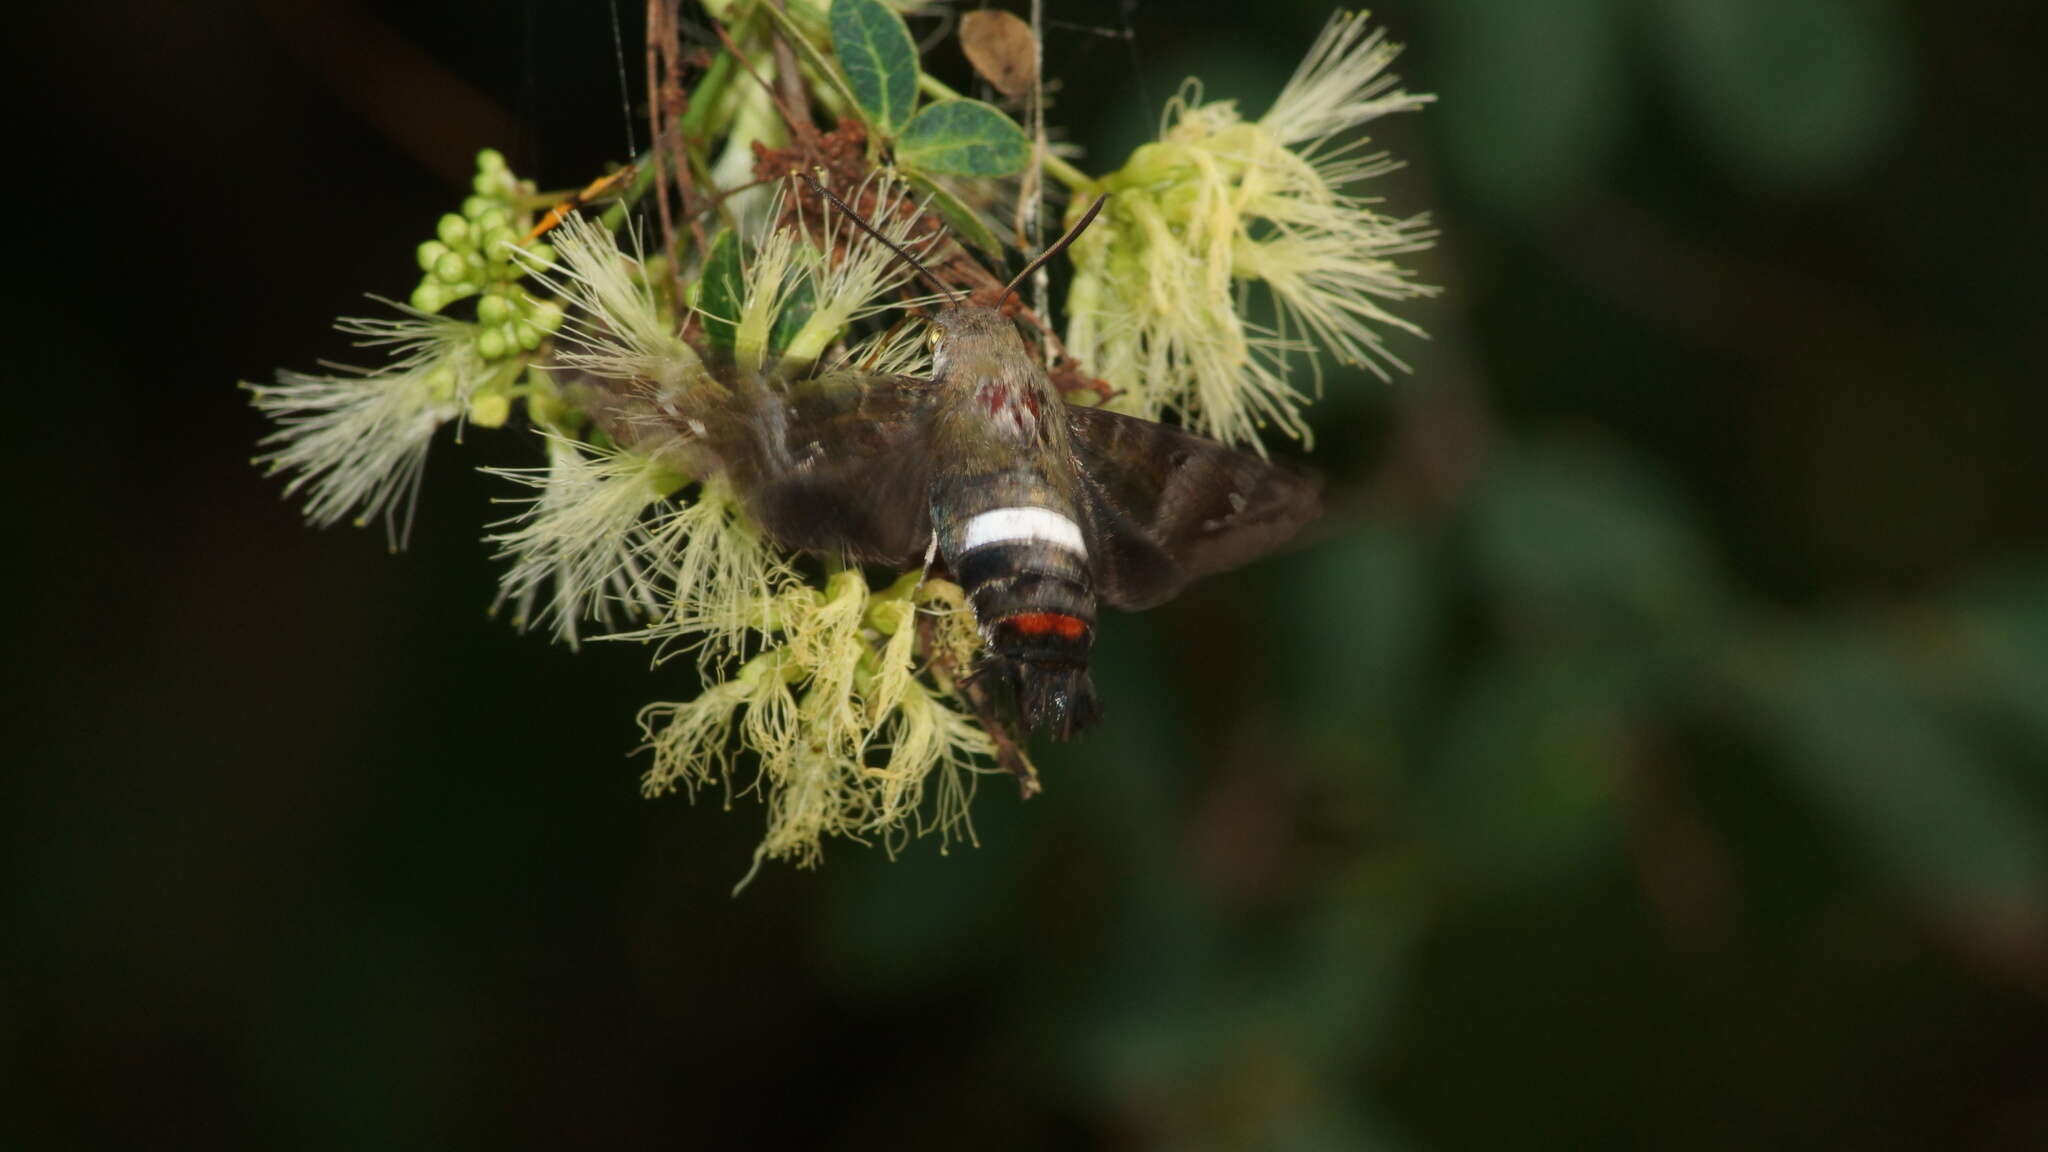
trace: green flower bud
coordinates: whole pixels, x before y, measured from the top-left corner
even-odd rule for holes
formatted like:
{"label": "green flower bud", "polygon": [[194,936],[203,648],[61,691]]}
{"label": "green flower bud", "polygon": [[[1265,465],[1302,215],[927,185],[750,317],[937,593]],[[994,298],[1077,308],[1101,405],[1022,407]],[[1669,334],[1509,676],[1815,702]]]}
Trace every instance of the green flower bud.
{"label": "green flower bud", "polygon": [[451,213],[441,217],[437,225],[437,235],[441,242],[451,248],[463,248],[473,246],[474,241],[469,224],[462,216]]}
{"label": "green flower bud", "polygon": [[864,623],[883,635],[890,636],[894,635],[914,618],[915,607],[907,600],[901,599],[873,600],[867,607]]}
{"label": "green flower bud", "polygon": [[554,263],[556,255],[554,247],[546,243],[538,243],[531,246],[528,251],[531,258],[534,262],[545,265]]}
{"label": "green flower bud", "polygon": [[416,260],[421,272],[431,272],[439,258],[449,252],[448,246],[438,240],[428,240],[419,245],[416,251]]}
{"label": "green flower bud", "polygon": [[820,598],[821,604],[828,600],[836,600],[857,595],[865,599],[868,589],[865,575],[857,568],[850,568],[832,574],[827,577],[825,589]]}
{"label": "green flower bud", "polygon": [[412,293],[409,303],[415,309],[430,314],[439,312],[449,300],[442,286],[435,280],[429,278],[423,280]]}
{"label": "green flower bud", "polygon": [[502,172],[478,172],[472,180],[473,191],[480,196],[503,196],[505,183]]}
{"label": "green flower bud", "polygon": [[560,304],[551,300],[542,300],[534,303],[529,311],[528,320],[543,333],[551,333],[559,329],[564,319],[564,311]]}
{"label": "green flower bud", "polygon": [[534,351],[543,340],[544,334],[532,323],[522,320],[511,326],[518,347],[525,351]]}
{"label": "green flower bud", "polygon": [[787,653],[781,649],[773,649],[749,660],[739,669],[734,678],[740,684],[751,687],[759,683],[764,676],[779,671],[787,659]]}
{"label": "green flower bud", "polygon": [[501,393],[490,393],[472,396],[468,408],[468,421],[474,425],[487,428],[501,428],[509,418],[511,410],[511,398]]}
{"label": "green flower bud", "polygon": [[509,228],[501,224],[490,228],[483,234],[481,242],[481,252],[489,258],[501,260],[506,258],[508,246],[515,244],[518,236]]}
{"label": "green flower bud", "polygon": [[513,311],[513,304],[503,296],[495,293],[485,295],[478,301],[477,312],[479,322],[487,326],[499,325],[510,319]]}
{"label": "green flower bud", "polygon": [[479,355],[486,360],[498,360],[505,356],[510,349],[501,327],[485,328],[476,338],[476,348]]}
{"label": "green flower bud", "polygon": [[450,251],[444,254],[431,271],[434,278],[446,284],[458,284],[468,277],[470,270],[463,254]]}
{"label": "green flower bud", "polygon": [[479,173],[503,173],[507,168],[507,160],[497,149],[487,147],[478,152],[476,158],[476,165]]}
{"label": "green flower bud", "polygon": [[477,220],[496,207],[496,203],[491,198],[479,195],[473,195],[466,198],[462,203],[461,213],[464,217],[472,221]]}

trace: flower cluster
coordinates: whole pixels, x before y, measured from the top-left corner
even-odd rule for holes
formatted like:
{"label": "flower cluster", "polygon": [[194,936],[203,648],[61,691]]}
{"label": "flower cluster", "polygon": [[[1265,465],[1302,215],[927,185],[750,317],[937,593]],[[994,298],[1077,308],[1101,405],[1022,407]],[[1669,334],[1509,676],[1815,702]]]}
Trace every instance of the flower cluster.
{"label": "flower cluster", "polygon": [[[759,794],[768,809],[768,832],[758,856],[814,863],[828,834],[895,844],[909,831],[972,835],[964,817],[973,777],[994,752],[988,735],[960,704],[949,669],[966,669],[978,640],[958,588],[914,573],[876,590],[856,568],[831,572],[817,586],[767,543],[718,472],[692,477],[672,424],[630,421],[613,427],[602,445],[548,432],[546,468],[499,472],[537,493],[491,537],[510,564],[499,597],[517,606],[517,619],[549,618],[560,638],[576,643],[582,620],[612,625],[620,614],[640,617],[641,626],[615,635],[695,653],[702,689],[693,700],[649,705],[640,720],[653,761],[644,783],[650,794],[719,784],[730,795]],[[698,318],[727,334],[733,373],[804,373],[909,274],[886,245],[829,217],[810,226],[768,227],[746,240],[740,283],[698,291]],[[726,386],[663,307],[649,262],[588,221],[573,220],[557,232],[555,260],[522,259],[535,278],[569,302],[571,315],[553,359],[561,370],[624,383],[635,400],[656,410],[681,409],[692,390]],[[865,186],[889,242],[916,249],[908,224],[919,216],[899,185],[882,178]],[[763,221],[790,216],[776,203]]]}
{"label": "flower cluster", "polygon": [[[308,519],[322,527],[350,516],[359,525],[382,519],[392,548],[402,547],[409,532],[426,454],[439,427],[462,419],[483,427],[501,427],[510,416],[513,400],[536,389],[553,392],[544,375],[527,372],[535,353],[565,319],[559,304],[527,298],[519,289],[513,254],[521,220],[512,213],[513,200],[524,188],[495,150],[479,153],[475,195],[437,225],[437,238],[419,245],[417,256],[425,275],[408,306],[396,306],[396,317],[343,319],[337,327],[387,358],[380,368],[313,374],[281,372],[275,385],[247,385],[256,406],[277,424],[256,463],[273,473],[288,473],[287,495],[306,491]],[[441,313],[451,303],[478,296],[474,320]]]}
{"label": "flower cluster", "polygon": [[[740,492],[688,442],[693,402],[750,380],[855,388],[862,376],[930,373],[924,334],[877,314],[915,305],[905,251],[962,291],[1002,283],[946,238],[941,218],[982,251],[999,249],[1000,204],[1033,159],[1084,203],[1107,190],[1110,207],[1074,248],[1065,370],[1108,380],[1130,410],[1171,414],[1221,440],[1253,444],[1264,422],[1306,437],[1287,358],[1315,347],[1375,367],[1399,363],[1381,341],[1385,328],[1414,329],[1382,304],[1428,293],[1393,258],[1429,242],[1423,221],[1386,219],[1345,188],[1394,166],[1352,137],[1358,125],[1424,104],[1382,75],[1395,50],[1356,17],[1335,19],[1265,117],[1252,122],[1191,92],[1169,106],[1163,135],[1099,180],[1038,147],[1000,109],[962,98],[919,70],[898,2],[806,0],[770,10],[742,2],[712,6],[725,46],[690,92],[654,98],[656,150],[574,197],[543,197],[493,150],[479,154],[472,195],[416,251],[423,279],[390,319],[343,321],[343,328],[387,357],[378,369],[281,376],[250,391],[276,425],[258,462],[285,474],[315,524],[383,519],[394,547],[406,538],[426,450],[443,424],[505,427],[523,410],[543,465],[489,470],[519,490],[486,537],[505,566],[497,601],[518,627],[541,624],[571,646],[597,635],[649,644],[657,667],[689,654],[699,691],[641,710],[649,795],[714,787],[764,803],[768,830],[755,858],[815,864],[828,836],[898,847],[911,834],[972,837],[966,809],[978,773],[1002,767],[1035,787],[1034,769],[970,679],[982,638],[960,587],[919,570],[882,577],[779,550],[749,517]],[[816,107],[847,118],[832,134],[785,120],[775,69],[794,58]],[[818,172],[859,206],[879,237],[797,195],[782,177],[795,167]],[[601,187],[615,199],[599,218],[570,212]],[[1246,315],[1246,286],[1263,286],[1270,322]],[[660,117],[687,106],[682,125]]]}
{"label": "flower cluster", "polygon": [[[1352,130],[1388,114],[1419,109],[1433,98],[1400,91],[1385,70],[1399,50],[1359,14],[1334,17],[1265,116],[1249,122],[1227,101],[1203,103],[1194,84],[1168,107],[1160,140],[1142,146],[1100,185],[1112,194],[1103,219],[1073,245],[1075,275],[1068,301],[1067,347],[1123,393],[1121,403],[1145,417],[1175,413],[1191,428],[1225,442],[1259,447],[1259,429],[1270,422],[1291,437],[1309,438],[1300,410],[1307,397],[1290,382],[1289,357],[1322,349],[1381,374],[1401,361],[1384,345],[1383,328],[1421,332],[1381,303],[1434,294],[1393,258],[1429,246],[1427,217],[1390,218],[1373,211],[1374,201],[1342,190],[1397,166],[1382,153],[1370,153]],[[1267,325],[1247,314],[1244,287],[1262,285],[1274,311]]]}
{"label": "flower cluster", "polygon": [[[792,582],[761,604],[760,631],[768,646],[690,701],[649,705],[639,719],[655,760],[644,781],[648,794],[721,783],[728,793],[760,791],[769,806],[768,832],[756,856],[815,863],[823,836],[877,837],[893,848],[911,830],[972,837],[966,814],[974,777],[995,751],[986,732],[952,700],[954,685],[944,672],[920,678],[920,628],[925,628],[954,659],[979,645],[973,622],[958,586],[912,573],[881,590],[872,589],[857,569],[831,574],[822,590]],[[751,782],[736,785],[735,735],[739,746],[753,754],[756,770]],[[927,811],[926,789],[935,790]]]}

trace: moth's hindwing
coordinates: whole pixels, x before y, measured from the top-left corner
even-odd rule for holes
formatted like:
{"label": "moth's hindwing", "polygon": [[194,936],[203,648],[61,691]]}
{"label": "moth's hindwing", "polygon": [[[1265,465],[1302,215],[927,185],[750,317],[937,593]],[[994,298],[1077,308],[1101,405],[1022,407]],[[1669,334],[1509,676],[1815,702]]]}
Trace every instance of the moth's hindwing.
{"label": "moth's hindwing", "polygon": [[1163,603],[1194,579],[1244,564],[1280,545],[1320,513],[1319,481],[1166,424],[1092,408],[1072,407],[1068,412],[1076,460],[1083,474],[1091,534],[1089,549],[1097,592],[1105,602],[1130,611]]}

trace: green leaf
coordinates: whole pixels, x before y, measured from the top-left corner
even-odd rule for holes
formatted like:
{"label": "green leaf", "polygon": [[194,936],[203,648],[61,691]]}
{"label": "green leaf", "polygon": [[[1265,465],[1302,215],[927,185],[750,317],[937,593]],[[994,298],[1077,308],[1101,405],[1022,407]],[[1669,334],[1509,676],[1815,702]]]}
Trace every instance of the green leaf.
{"label": "green leaf", "polygon": [[730,351],[736,343],[737,325],[745,297],[744,278],[737,237],[731,229],[722,229],[713,239],[701,273],[698,307],[702,314],[705,338],[712,347]]}
{"label": "green leaf", "polygon": [[894,136],[911,115],[916,99],[918,68],[916,45],[900,15],[879,0],[833,0],[830,16],[832,43],[853,97],[871,127],[884,136]]}
{"label": "green leaf", "polygon": [[2019,791],[1970,743],[1967,731],[1939,713],[1887,636],[1865,622],[1811,634],[1754,637],[1730,646],[1715,664],[1751,729],[1773,751],[1788,779],[1937,914],[1945,918],[1968,916],[1995,933],[2040,931],[2048,896],[2048,834]]}
{"label": "green leaf", "polygon": [[771,359],[778,358],[785,352],[794,338],[815,311],[816,293],[814,282],[807,278],[798,282],[787,295],[771,329],[769,342]]}
{"label": "green leaf", "polygon": [[1474,510],[1473,551],[1480,575],[1509,612],[1526,621],[1531,607],[1559,611],[1581,618],[1607,618],[1618,608],[1635,622],[1653,621],[1663,625],[1698,617],[1719,604],[1719,574],[1708,548],[1697,536],[1679,503],[1657,476],[1603,443],[1562,440],[1505,451],[1493,462]]}
{"label": "green leaf", "polygon": [[1000,260],[1003,254],[1000,241],[975,212],[952,193],[931,180],[913,173],[904,173],[918,193],[928,198],[957,238]]}
{"label": "green leaf", "polygon": [[1438,0],[1428,7],[1437,61],[1431,80],[1439,91],[1457,94],[1430,114],[1443,134],[1451,167],[1467,185],[1497,208],[1516,214],[1536,214],[1577,192],[1594,177],[1618,143],[1625,111],[1632,106],[1626,87],[1627,19],[1618,0],[1551,0],[1546,4],[1515,0]]}
{"label": "green leaf", "polygon": [[[858,102],[842,73],[803,32],[793,19],[777,4],[770,3],[761,6],[759,10],[767,14],[777,26],[782,37],[793,46],[805,64],[828,84],[847,106],[858,106]],[[718,59],[722,61],[727,58],[722,54]]]}
{"label": "green leaf", "polygon": [[1021,172],[1029,160],[1029,141],[1022,128],[1000,111],[985,103],[964,98],[935,102],[918,113],[903,130],[896,144],[896,157],[903,167],[934,173],[979,177],[1001,177]]}
{"label": "green leaf", "polygon": [[2030,763],[2048,766],[2048,561],[2014,561],[1972,580],[1965,591],[1959,613],[1962,653],[1945,653],[1962,668],[1973,697],[1984,706],[2018,724],[2034,750]]}
{"label": "green leaf", "polygon": [[1278,658],[1283,700],[1300,711],[1296,723],[1304,729],[1328,727],[1354,750],[1365,740],[1391,740],[1387,712],[1405,714],[1411,709],[1434,634],[1443,616],[1440,592],[1415,534],[1378,522],[1360,522],[1273,567],[1270,597],[1258,618],[1268,622],[1267,644]]}
{"label": "green leaf", "polygon": [[1745,176],[1785,189],[1826,189],[1857,177],[1910,124],[1912,55],[1904,18],[1893,0],[1662,0],[1650,10],[1661,15],[1664,46],[1670,66],[1659,70],[1675,87],[1712,148]]}
{"label": "green leaf", "polygon": [[1624,822],[1619,787],[1625,778],[1648,676],[1626,650],[1580,639],[1530,646],[1495,656],[1477,668],[1445,715],[1442,738],[1421,782],[1421,809],[1432,837],[1441,841],[1459,878],[1484,890],[1569,882],[1615,849],[1623,838]]}

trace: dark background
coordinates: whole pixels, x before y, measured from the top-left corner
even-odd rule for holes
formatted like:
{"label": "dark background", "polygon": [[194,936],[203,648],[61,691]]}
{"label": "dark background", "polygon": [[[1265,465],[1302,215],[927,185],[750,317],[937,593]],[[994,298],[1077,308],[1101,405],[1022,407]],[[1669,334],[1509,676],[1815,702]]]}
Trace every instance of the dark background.
{"label": "dark background", "polygon": [[[570,652],[485,619],[495,575],[478,535],[496,489],[472,469],[535,456],[510,432],[437,447],[412,550],[388,556],[376,532],[311,531],[248,462],[262,427],[233,383],[349,354],[327,320],[412,286],[412,248],[463,195],[474,149],[492,143],[547,187],[579,183],[627,148],[605,7],[564,3],[186,5],[116,0],[13,21],[10,445],[6,965],[0,972],[0,1139],[9,1145],[1406,1148],[2040,1148],[2048,1145],[2048,477],[2043,461],[2041,31],[2031,0],[1949,5],[1862,0],[1403,0],[1373,13],[1410,47],[1398,71],[1443,102],[1378,134],[1412,165],[1379,186],[1393,211],[1434,210],[1445,240],[1418,261],[1445,296],[1408,310],[1435,339],[1395,341],[1416,371],[1390,385],[1338,376],[1316,416],[1335,509],[1305,547],[1105,629],[1099,663],[1110,719],[1077,745],[1040,749],[1048,791],[1025,806],[995,780],[976,804],[980,849],[831,847],[821,872],[772,867],[736,901],[761,812],[637,796],[633,712],[690,688],[625,646]],[[1101,171],[1143,137],[1185,74],[1260,113],[1326,16],[1320,3],[1051,3],[1047,54],[1066,124]],[[638,5],[625,4],[628,72],[639,92]]]}

